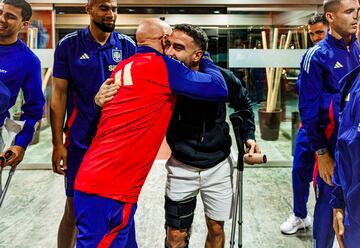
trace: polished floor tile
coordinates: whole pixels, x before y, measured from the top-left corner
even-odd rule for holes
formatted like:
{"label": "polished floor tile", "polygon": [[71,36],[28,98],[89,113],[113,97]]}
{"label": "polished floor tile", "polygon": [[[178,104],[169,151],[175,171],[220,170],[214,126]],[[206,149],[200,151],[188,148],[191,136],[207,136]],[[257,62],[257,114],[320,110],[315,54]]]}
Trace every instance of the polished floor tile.
{"label": "polished floor tile", "polygon": [[[18,170],[14,176],[4,203],[0,211],[0,248],[19,247],[45,247],[56,247],[56,235],[58,226],[64,206],[64,199],[63,178],[47,170]],[[253,167],[245,169],[244,173],[243,230],[243,246],[254,248],[286,248],[311,247],[311,230],[302,231],[295,235],[289,236],[282,235],[279,230],[279,226],[288,216],[291,212],[292,199],[291,194],[290,168],[260,168]],[[164,162],[159,162],[154,165],[142,191],[136,216],[137,237],[140,248],[157,247],[163,247],[164,233],[164,210],[163,212],[165,176]],[[206,230],[202,205],[199,197],[194,221],[190,247],[197,248],[203,247],[206,236]],[[226,235],[226,248],[229,246],[231,224],[229,220],[225,225]],[[310,196],[309,209],[313,208],[313,196]],[[7,174],[5,170],[3,176]]]}

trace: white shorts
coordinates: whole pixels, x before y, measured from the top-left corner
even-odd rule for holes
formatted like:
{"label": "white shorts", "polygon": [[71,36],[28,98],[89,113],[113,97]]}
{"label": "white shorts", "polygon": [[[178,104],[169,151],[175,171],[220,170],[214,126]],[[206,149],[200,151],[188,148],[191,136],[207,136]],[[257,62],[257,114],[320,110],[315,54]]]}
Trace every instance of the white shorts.
{"label": "white shorts", "polygon": [[171,156],[166,164],[167,173],[166,192],[166,196],[175,201],[180,201],[196,196],[200,192],[204,207],[205,215],[212,220],[221,221],[225,221],[231,218],[233,196],[232,181],[233,165],[231,159],[229,157],[214,167],[207,169],[201,169],[191,166],[182,163]]}

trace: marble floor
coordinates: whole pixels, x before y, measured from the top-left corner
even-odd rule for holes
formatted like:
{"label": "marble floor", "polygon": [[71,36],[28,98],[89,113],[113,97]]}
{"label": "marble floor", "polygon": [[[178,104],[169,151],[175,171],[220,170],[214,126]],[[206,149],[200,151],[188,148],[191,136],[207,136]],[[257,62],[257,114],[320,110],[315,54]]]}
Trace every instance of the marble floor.
{"label": "marble floor", "polygon": [[[63,177],[54,174],[49,170],[18,170],[14,176],[4,203],[0,211],[0,248],[17,247],[21,248],[30,247],[56,247],[56,235],[64,204]],[[311,230],[302,231],[295,235],[287,236],[280,233],[279,226],[288,216],[291,211],[292,200],[291,191],[290,168],[265,168],[247,167],[244,172],[244,191],[243,212],[244,216],[243,233],[243,246],[254,248],[281,248],[290,247],[294,248],[311,247]],[[158,161],[154,165],[141,194],[138,210],[136,216],[137,236],[139,247],[163,247],[164,232],[163,227],[164,223],[163,198],[165,179],[164,161]],[[194,221],[190,247],[198,248],[203,247],[206,234],[202,205],[198,202]],[[230,220],[225,227],[227,238],[226,247],[229,247],[229,241],[231,225]],[[313,195],[310,195],[309,209],[313,209]]]}

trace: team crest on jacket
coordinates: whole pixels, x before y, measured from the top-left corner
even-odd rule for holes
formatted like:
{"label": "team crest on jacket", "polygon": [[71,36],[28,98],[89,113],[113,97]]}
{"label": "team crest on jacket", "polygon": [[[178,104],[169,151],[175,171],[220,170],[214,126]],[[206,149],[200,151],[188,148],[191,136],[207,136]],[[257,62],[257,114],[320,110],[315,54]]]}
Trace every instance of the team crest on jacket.
{"label": "team crest on jacket", "polygon": [[112,59],[116,62],[118,63],[119,62],[122,60],[122,51],[117,49],[113,49],[112,52]]}

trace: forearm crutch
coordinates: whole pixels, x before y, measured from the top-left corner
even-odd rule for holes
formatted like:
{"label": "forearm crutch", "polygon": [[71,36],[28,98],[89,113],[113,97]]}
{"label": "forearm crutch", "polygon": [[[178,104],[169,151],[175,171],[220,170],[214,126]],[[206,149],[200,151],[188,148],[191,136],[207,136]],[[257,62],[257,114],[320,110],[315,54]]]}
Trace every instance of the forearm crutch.
{"label": "forearm crutch", "polygon": [[2,176],[3,168],[4,168],[6,164],[8,159],[12,156],[13,152],[10,150],[8,150],[5,154],[4,156],[0,156],[0,209],[1,207],[3,202],[7,191],[11,181],[13,175],[14,175],[16,169],[15,165],[13,168],[13,165],[9,171],[8,177],[5,184],[4,189],[2,186]]}
{"label": "forearm crutch", "polygon": [[[233,248],[235,244],[235,238],[236,224],[239,224],[238,237],[238,247],[241,248],[242,246],[242,227],[243,219],[242,213],[243,191],[243,180],[244,162],[251,165],[255,164],[259,164],[266,163],[267,159],[266,155],[259,153],[249,154],[245,154],[245,147],[244,145],[245,141],[241,136],[245,131],[243,125],[243,118],[246,119],[253,118],[252,113],[248,110],[243,110],[234,113],[230,115],[230,120],[232,124],[233,128],[238,149],[237,170],[237,174],[235,194],[233,203],[231,239],[230,240],[230,247]],[[237,214],[238,212],[238,221],[237,223]]]}
{"label": "forearm crutch", "polygon": [[244,144],[240,134],[243,121],[242,117],[240,112],[236,112],[230,115],[230,120],[232,124],[233,128],[238,149],[237,169],[237,173],[236,186],[235,195],[233,203],[232,222],[231,236],[230,241],[230,248],[233,248],[235,244],[235,236],[237,216],[238,211],[238,223],[239,227],[238,234],[238,248],[242,247],[242,212],[243,190],[243,181],[244,159],[243,161],[244,153]]}

